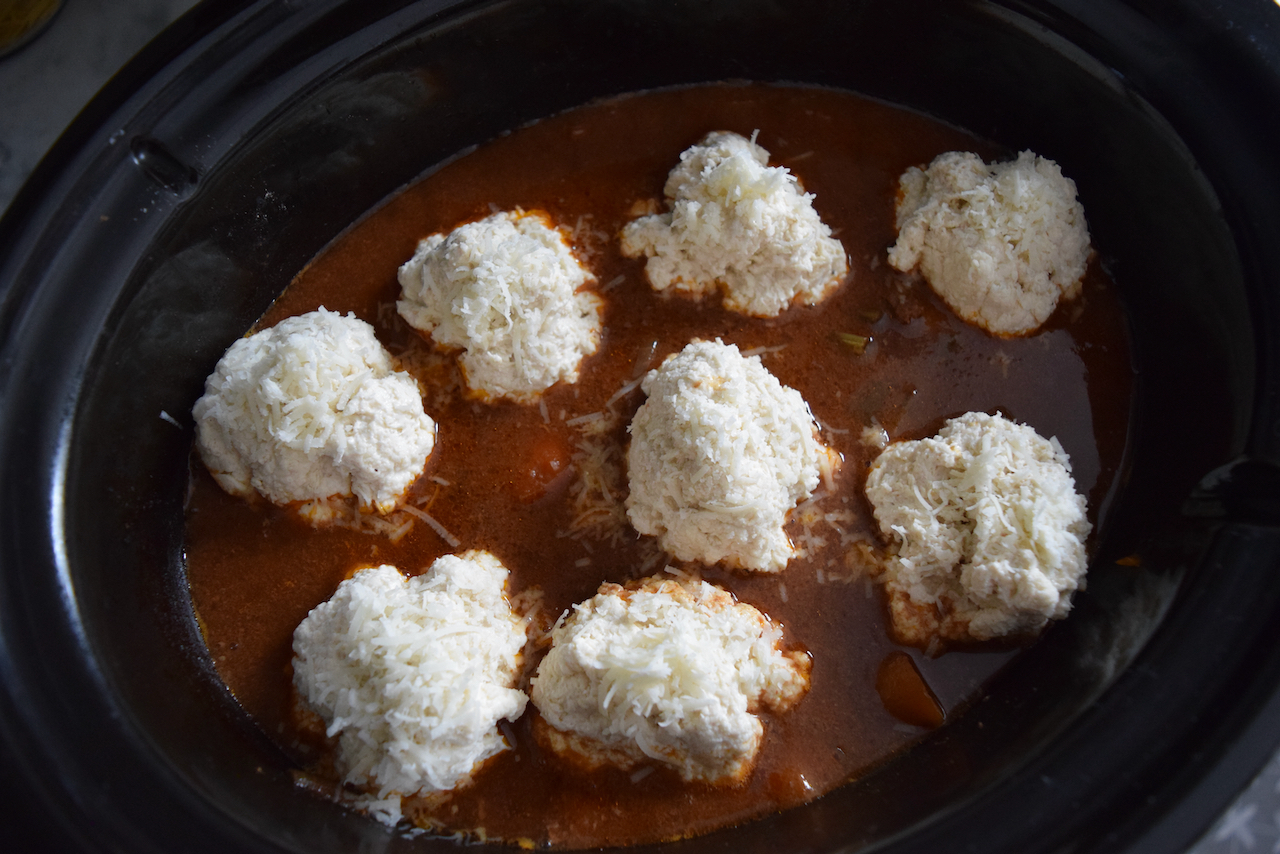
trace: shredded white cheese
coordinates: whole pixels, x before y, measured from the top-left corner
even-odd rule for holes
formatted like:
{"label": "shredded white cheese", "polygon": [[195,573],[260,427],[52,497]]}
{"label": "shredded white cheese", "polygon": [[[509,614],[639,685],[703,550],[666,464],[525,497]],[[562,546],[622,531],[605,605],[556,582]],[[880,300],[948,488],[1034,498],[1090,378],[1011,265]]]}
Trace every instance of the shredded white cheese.
{"label": "shredded white cheese", "polygon": [[311,611],[294,632],[294,682],[304,703],[323,718],[328,736],[338,736],[337,760],[345,782],[374,791],[381,800],[448,790],[466,784],[477,765],[507,747],[496,722],[519,718],[528,698],[515,687],[526,637],[525,620],[515,614],[505,596],[507,570],[490,553],[474,551],[440,558],[422,575],[407,579],[389,564],[360,571],[341,583],[332,597]]}
{"label": "shredded white cheese", "polygon": [[1078,295],[1091,247],[1083,210],[1076,197],[1076,186],[1054,162],[1024,150],[1013,162],[988,165],[971,152],[951,152],[940,155],[925,170],[912,166],[901,177],[897,212],[898,240],[888,253],[889,264],[904,272],[919,267],[926,280],[961,318],[1002,336],[1032,333],[1050,316],[1060,299]]}
{"label": "shredded white cheese", "polygon": [[736,346],[695,340],[645,377],[642,387],[648,397],[630,423],[631,443],[628,455],[629,494],[626,505],[632,524],[640,533],[657,536],[663,549],[681,560],[721,563],[737,568],[775,572],[783,569],[795,551],[784,530],[788,512],[815,491],[824,471],[834,469],[839,457],[821,443],[814,419],[800,393],[781,384],[761,363],[759,357],[744,358]]}
{"label": "shredded white cheese", "polygon": [[706,582],[653,577],[627,588],[604,583],[595,597],[579,605],[552,630],[552,645],[532,682],[531,697],[548,727],[540,734],[555,749],[591,766],[608,763],[628,768],[649,758],[675,767],[683,777],[717,783],[739,782],[749,773],[762,740],[763,727],[756,714],[761,708],[783,713],[807,692],[810,661],[804,653],[783,651],[781,629],[753,607],[736,601],[729,593]]}
{"label": "shredded white cheese", "polygon": [[556,382],[576,382],[581,359],[597,350],[601,333],[601,298],[583,289],[594,277],[578,263],[562,234],[543,213],[517,211],[499,213],[477,222],[462,225],[448,234],[434,234],[421,241],[414,256],[400,268],[398,276],[402,291],[397,310],[413,327],[427,333],[438,346],[463,350],[459,362],[469,388],[485,399],[506,398],[527,404]]}
{"label": "shredded white cheese", "polygon": [[235,342],[220,360],[193,409],[199,454],[220,485],[231,494],[247,496],[255,491],[279,505],[355,495],[363,505],[387,514],[399,504],[407,488],[422,472],[435,441],[436,424],[425,414],[416,381],[406,373],[394,371],[391,359],[376,338],[372,326],[354,317],[321,309],[282,321],[276,326]]}
{"label": "shredded white cheese", "polygon": [[1067,616],[1073,591],[1084,588],[1086,567],[1085,541],[1091,529],[1084,498],[1076,493],[1068,458],[1056,439],[1045,440],[1030,427],[979,412],[949,420],[936,437],[892,444],[876,458],[865,487],[879,527],[892,544],[884,576],[896,632],[907,642],[921,644],[934,639],[979,640],[1039,630],[1049,620]]}
{"label": "shredded white cheese", "polygon": [[813,196],[803,192],[796,178],[783,167],[769,167],[767,150],[732,132],[714,132],[681,154],[679,163],[670,173],[664,191],[670,211],[641,217],[623,227],[622,252],[629,257],[647,256],[645,273],[654,290],[672,289],[698,297],[723,289],[725,308],[761,318],[775,316],[793,304],[815,305],[834,291],[848,272],[844,249],[812,207]]}

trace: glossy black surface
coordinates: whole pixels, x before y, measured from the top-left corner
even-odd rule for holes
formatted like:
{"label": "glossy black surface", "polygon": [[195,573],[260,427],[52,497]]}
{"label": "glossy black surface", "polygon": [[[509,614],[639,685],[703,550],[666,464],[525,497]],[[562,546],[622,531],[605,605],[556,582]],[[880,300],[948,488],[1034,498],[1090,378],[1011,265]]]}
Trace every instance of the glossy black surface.
{"label": "glossy black surface", "polygon": [[[739,77],[833,85],[914,107],[1015,148],[1031,148],[1056,160],[1077,180],[1096,246],[1122,290],[1133,330],[1139,387],[1127,473],[1077,610],[998,680],[984,700],[916,750],[805,808],[661,850],[1180,851],[1195,838],[1280,741],[1280,411],[1280,149],[1280,47],[1258,36],[1274,9],[1189,2],[549,2],[418,3],[414,4],[252,3],[198,8],[122,74],[56,147],[0,223],[0,734],[66,846],[105,851],[452,851],[449,842],[404,839],[295,790],[287,763],[242,716],[213,675],[189,614],[180,568],[190,409],[216,359],[306,262],[350,221],[425,169],[506,129],[611,93]],[[1144,558],[1138,571],[1111,562],[1137,550]]]}

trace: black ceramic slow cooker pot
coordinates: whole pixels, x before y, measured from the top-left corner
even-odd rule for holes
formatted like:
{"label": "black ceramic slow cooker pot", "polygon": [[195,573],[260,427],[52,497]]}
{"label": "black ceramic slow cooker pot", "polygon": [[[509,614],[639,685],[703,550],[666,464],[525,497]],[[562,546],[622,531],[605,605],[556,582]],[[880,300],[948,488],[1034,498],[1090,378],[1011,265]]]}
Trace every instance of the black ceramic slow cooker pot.
{"label": "black ceramic slow cooker pot", "polygon": [[[692,82],[743,79],[837,86],[922,111],[1005,145],[1052,155],[1077,182],[1096,247],[1122,292],[1134,343],[1136,391],[1126,465],[1074,614],[997,677],[983,700],[900,758],[806,806],[708,836],[643,851],[1091,851],[1183,851],[1266,759],[1280,738],[1280,12],[1265,0],[1231,6],[1206,0],[879,0],[812,2],[765,0],[486,0],[362,3],[261,1],[201,5],[128,67],[80,117],[0,222],[0,709],[9,849],[156,852],[394,852],[454,850],[453,842],[402,836],[295,788],[288,761],[247,720],[217,680],[193,621],[183,579],[183,511],[193,403],[216,359],[326,243],[377,202],[430,167],[505,130],[606,95]],[[1117,567],[1115,558],[1137,552],[1142,567]]]}

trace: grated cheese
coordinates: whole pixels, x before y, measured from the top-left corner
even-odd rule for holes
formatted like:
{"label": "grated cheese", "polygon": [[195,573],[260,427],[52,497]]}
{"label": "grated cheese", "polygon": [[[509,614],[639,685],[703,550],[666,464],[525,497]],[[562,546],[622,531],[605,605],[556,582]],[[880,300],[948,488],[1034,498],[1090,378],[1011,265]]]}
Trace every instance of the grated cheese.
{"label": "grated cheese", "polygon": [[391,543],[396,543],[412,530],[414,521],[410,514],[404,512],[408,507],[407,503],[386,515],[362,512],[348,500],[338,498],[316,499],[298,504],[295,509],[298,515],[314,527],[337,527],[385,536]]}
{"label": "grated cheese", "polygon": [[399,509],[424,521],[452,548],[457,548],[460,544],[460,540],[454,536],[436,519],[420,508],[407,504]]}

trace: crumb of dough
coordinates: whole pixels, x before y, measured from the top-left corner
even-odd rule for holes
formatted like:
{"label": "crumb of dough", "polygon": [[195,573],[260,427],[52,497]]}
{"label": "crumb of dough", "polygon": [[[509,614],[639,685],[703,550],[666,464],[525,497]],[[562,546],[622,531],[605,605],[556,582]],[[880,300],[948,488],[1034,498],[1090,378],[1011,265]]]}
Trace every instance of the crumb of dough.
{"label": "crumb of dough", "polygon": [[1087,564],[1085,542],[1091,530],[1084,498],[1076,492],[1068,457],[1056,439],[1045,440],[1030,427],[976,411],[948,421],[936,437],[893,443],[873,461],[865,491],[890,548],[884,575],[894,630],[903,642],[923,646],[934,640],[968,641],[1029,634],[1068,614],[1073,591],[1084,588]]}
{"label": "crumb of dough", "polygon": [[808,689],[810,660],[806,653],[782,649],[782,629],[752,606],[738,602],[727,591],[700,580],[677,580],[658,576],[624,587],[606,582],[594,598],[577,606],[553,628],[551,647],[532,682],[531,698],[543,718],[538,736],[554,750],[589,768],[608,763],[625,769],[649,758],[674,767],[686,779],[720,784],[739,782],[750,773],[765,729],[756,714],[761,708],[781,713],[795,705]]}
{"label": "crumb of dough", "polygon": [[1090,253],[1090,241],[1083,210],[1076,196],[1076,187],[1055,162],[1023,150],[1014,161],[988,165],[972,152],[949,152],[936,157],[926,169],[911,167],[900,177],[900,197],[897,207],[898,239],[887,255],[891,266],[906,273],[918,267],[933,289],[961,318],[1001,336],[1030,334],[1050,316],[1060,299],[1077,296]]}
{"label": "crumb of dough", "polygon": [[744,357],[735,345],[695,340],[646,376],[641,387],[648,397],[630,424],[628,517],[638,532],[658,537],[662,549],[680,560],[722,563],[735,568],[773,572],[782,571],[795,550],[784,529],[789,511],[812,495],[823,474],[831,475],[839,458],[820,441],[816,422],[800,393],[781,384],[762,364],[758,356]]}
{"label": "crumb of dough", "polygon": [[629,257],[647,256],[645,271],[652,288],[659,291],[669,288],[698,297],[723,289],[725,308],[751,316],[774,317],[793,304],[815,305],[833,292],[848,272],[844,248],[814,211],[811,194],[804,194],[797,180],[783,167],[768,167],[768,151],[733,132],[714,132],[681,154],[679,164],[670,172],[664,191],[670,211],[637,218],[622,229],[622,251]]}
{"label": "crumb of dough", "polygon": [[[439,558],[421,575],[406,579],[393,565],[362,569],[340,584],[331,598],[312,610],[294,632],[294,682],[305,708],[321,715],[328,737],[337,737],[337,763],[346,783],[366,789],[388,803],[403,796],[436,794],[467,784],[479,764],[508,747],[496,722],[520,717],[528,699],[516,686],[526,634],[525,619],[514,613],[505,594],[508,571],[491,553],[473,551]],[[382,809],[389,817],[400,810]]]}
{"label": "crumb of dough", "polygon": [[597,351],[602,327],[600,297],[583,289],[595,277],[580,265],[560,232],[545,213],[517,211],[497,213],[485,219],[460,226],[447,234],[435,234],[421,240],[413,257],[399,268],[398,279],[403,289],[396,310],[412,327],[428,334],[439,347],[462,350],[459,363],[469,389],[482,398],[534,402],[542,392],[557,382],[576,383],[582,358]]}
{"label": "crumb of dough", "polygon": [[256,492],[278,505],[329,499],[335,496],[357,496],[362,507],[388,513],[400,504],[407,489],[423,471],[436,438],[436,424],[424,411],[417,382],[406,373],[395,371],[390,356],[376,338],[372,327],[352,314],[345,316],[319,308],[234,342],[218,363],[193,409],[199,455],[224,491],[246,497]]}

